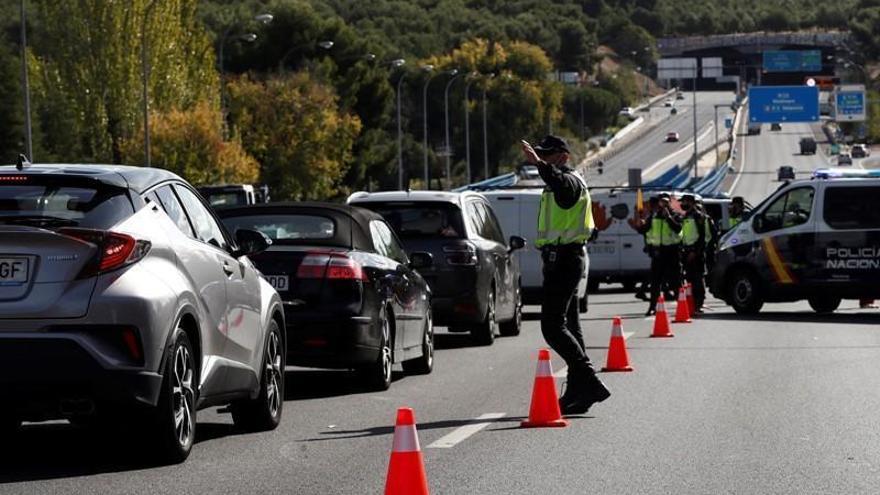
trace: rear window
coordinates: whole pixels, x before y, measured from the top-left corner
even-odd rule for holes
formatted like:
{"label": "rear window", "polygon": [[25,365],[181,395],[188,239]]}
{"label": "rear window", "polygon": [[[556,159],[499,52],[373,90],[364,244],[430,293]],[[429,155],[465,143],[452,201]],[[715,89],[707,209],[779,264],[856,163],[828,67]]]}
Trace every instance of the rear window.
{"label": "rear window", "polygon": [[[48,228],[71,226],[84,228],[107,229],[126,219],[134,213],[134,209],[125,189],[115,187],[98,185],[92,182],[70,181],[55,178],[19,176],[7,176],[0,179],[0,224],[27,225]],[[14,183],[10,177],[20,177]]]}
{"label": "rear window", "polygon": [[228,191],[224,192],[201,193],[208,202],[211,207],[221,207],[245,205],[248,204],[246,192],[244,191]]}
{"label": "rear window", "polygon": [[223,221],[228,231],[234,234],[236,230],[241,229],[255,230],[263,233],[274,242],[320,240],[332,239],[336,234],[336,226],[334,221],[329,217],[318,215],[308,215],[299,214],[295,215],[259,215],[237,216],[224,218]]}
{"label": "rear window", "polygon": [[407,202],[403,203],[362,203],[356,205],[370,209],[382,215],[401,239],[442,237],[443,238],[464,238],[466,233],[463,226],[461,211],[457,206],[447,203],[417,202]]}
{"label": "rear window", "polygon": [[830,187],[826,189],[824,203],[824,220],[832,229],[880,229],[880,187]]}

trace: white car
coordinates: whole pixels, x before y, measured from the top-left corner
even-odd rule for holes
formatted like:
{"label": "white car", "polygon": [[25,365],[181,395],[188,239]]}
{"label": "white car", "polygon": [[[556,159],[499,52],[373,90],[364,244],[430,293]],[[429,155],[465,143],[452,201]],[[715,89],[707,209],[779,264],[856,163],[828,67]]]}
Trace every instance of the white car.
{"label": "white car", "polygon": [[664,102],[664,106],[667,107],[671,107],[675,104],[674,103],[673,99],[669,98],[667,98]]}
{"label": "white car", "polygon": [[635,110],[631,107],[624,107],[620,110],[619,115],[625,116],[631,119],[635,117]]}

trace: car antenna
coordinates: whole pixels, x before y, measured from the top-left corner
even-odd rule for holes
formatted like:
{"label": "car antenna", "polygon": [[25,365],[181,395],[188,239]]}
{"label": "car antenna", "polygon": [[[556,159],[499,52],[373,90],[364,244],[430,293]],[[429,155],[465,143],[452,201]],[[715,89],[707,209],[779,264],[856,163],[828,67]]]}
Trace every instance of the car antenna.
{"label": "car antenna", "polygon": [[30,167],[31,164],[27,157],[23,154],[19,154],[16,165],[17,170],[21,171],[25,168]]}

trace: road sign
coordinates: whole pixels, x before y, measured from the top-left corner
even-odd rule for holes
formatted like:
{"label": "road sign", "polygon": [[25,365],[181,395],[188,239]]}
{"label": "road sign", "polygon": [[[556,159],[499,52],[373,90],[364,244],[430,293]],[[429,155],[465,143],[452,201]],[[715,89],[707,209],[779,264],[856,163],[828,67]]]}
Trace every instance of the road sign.
{"label": "road sign", "polygon": [[763,51],[763,69],[767,72],[814,72],[822,70],[822,54],[820,50],[807,50],[801,51],[787,50]]}
{"label": "road sign", "polygon": [[725,121],[725,128],[727,129],[731,129],[733,126],[733,119],[729,117],[726,117],[724,123]]}
{"label": "road sign", "polygon": [[697,75],[697,58],[666,58],[657,61],[658,79],[664,80],[681,79],[694,79]]}
{"label": "road sign", "polygon": [[809,122],[817,122],[819,118],[819,87],[799,86],[754,86],[749,89],[749,122],[754,123]]}
{"label": "road sign", "polygon": [[835,118],[837,121],[860,122],[866,120],[865,89],[865,85],[841,85],[835,92]]}

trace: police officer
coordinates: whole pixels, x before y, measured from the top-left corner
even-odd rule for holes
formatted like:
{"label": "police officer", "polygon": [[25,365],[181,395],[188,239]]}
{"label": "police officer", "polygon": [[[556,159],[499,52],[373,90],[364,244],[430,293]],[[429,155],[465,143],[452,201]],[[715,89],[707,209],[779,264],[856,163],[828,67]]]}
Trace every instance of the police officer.
{"label": "police officer", "polygon": [[[634,214],[633,218],[628,221],[631,227],[644,236],[644,251],[652,260],[658,245],[657,240],[654,236],[648,237],[648,228],[645,228],[646,223],[646,219],[641,216],[643,212],[636,210]],[[650,301],[650,296],[646,293],[650,290],[651,282],[650,276],[642,281],[636,293],[635,297],[644,301]],[[651,196],[648,201],[649,207],[647,213],[650,215],[655,214],[659,209],[659,198],[656,196]]]}
{"label": "police officer", "polygon": [[681,241],[680,234],[682,227],[680,219],[670,206],[670,195],[662,192],[658,197],[657,209],[652,212],[638,230],[645,235],[646,242],[651,258],[651,298],[646,316],[655,314],[657,301],[661,292],[664,291],[666,300],[674,300],[676,291],[680,285],[680,268],[679,247]]}
{"label": "police officer", "polygon": [[589,193],[585,181],[568,166],[569,150],[565,141],[557,136],[547,136],[534,148],[524,140],[522,146],[526,161],[537,166],[546,187],[542,195],[538,221],[538,236],[534,243],[542,252],[544,271],[541,328],[546,341],[565,361],[568,367],[567,387],[559,402],[563,414],[583,414],[594,404],[607,399],[611,394],[596,375],[591,362],[586,353],[579,319],[577,288],[585,267],[585,244],[593,232],[594,227]]}
{"label": "police officer", "polygon": [[685,213],[682,223],[681,237],[682,259],[686,280],[692,284],[696,314],[703,313],[702,308],[705,297],[705,286],[704,282],[705,270],[705,254],[707,239],[707,231],[705,216],[697,207],[695,197],[690,194],[684,194],[681,199],[681,207]]}
{"label": "police officer", "polygon": [[699,212],[703,216],[704,220],[705,243],[704,256],[706,270],[705,273],[710,274],[714,268],[716,251],[720,237],[720,232],[717,224],[711,215],[707,211],[701,199],[696,200],[696,207]]}
{"label": "police officer", "polygon": [[729,217],[729,231],[735,228],[743,221],[745,213],[745,205],[744,198],[740,196],[732,197],[731,205],[728,207]]}

